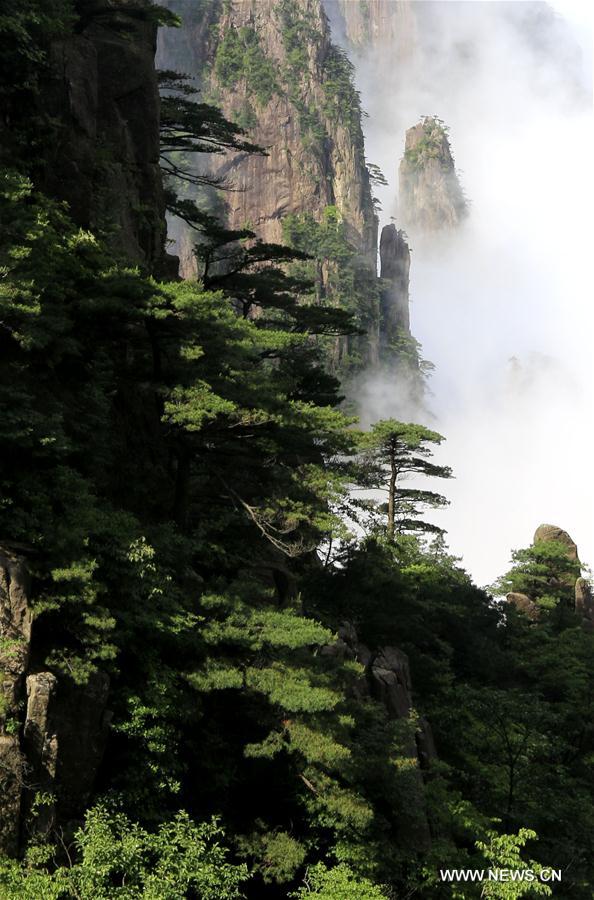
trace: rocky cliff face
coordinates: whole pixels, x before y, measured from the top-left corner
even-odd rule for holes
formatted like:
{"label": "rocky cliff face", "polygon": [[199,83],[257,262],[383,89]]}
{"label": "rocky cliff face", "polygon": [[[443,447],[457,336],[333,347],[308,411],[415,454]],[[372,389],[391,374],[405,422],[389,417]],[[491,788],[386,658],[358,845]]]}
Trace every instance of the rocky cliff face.
{"label": "rocky cliff face", "polygon": [[38,670],[32,650],[33,615],[26,561],[21,554],[8,547],[0,547],[0,854],[16,855],[21,844],[35,836],[44,837],[57,822],[65,824],[82,816],[89,799],[95,776],[103,754],[109,720],[106,708],[110,680],[106,675],[97,672],[84,687],[57,678],[52,672]]}
{"label": "rocky cliff face", "polygon": [[21,796],[24,780],[24,774],[18,733],[20,709],[29,657],[32,618],[28,603],[28,580],[26,570],[19,557],[6,548],[0,548],[0,853],[14,855],[18,849]]}
{"label": "rocky cliff face", "polygon": [[[171,261],[165,253],[165,212],[159,160],[159,95],[154,61],[157,25],[142,13],[150,6],[145,0],[110,0],[100,4],[92,0],[79,0],[80,20],[73,34],[50,47],[50,64],[41,99],[56,125],[57,141],[46,148],[39,187],[52,197],[67,202],[74,220],[82,227],[102,230],[119,258],[163,275],[171,272]],[[30,837],[46,835],[57,821],[63,825],[83,815],[103,753],[109,718],[106,710],[110,679],[98,672],[82,687],[45,670],[38,664],[32,642],[33,616],[26,560],[19,548],[0,546],[0,854],[15,855]],[[41,806],[35,799],[45,794]]]}
{"label": "rocky cliff face", "polygon": [[402,333],[410,337],[409,291],[410,251],[404,232],[396,229],[393,223],[382,228],[380,243],[380,276],[382,280],[381,299],[381,328],[382,342],[387,346],[391,345]]}
{"label": "rocky cliff face", "polygon": [[413,235],[424,234],[457,227],[468,214],[468,207],[457,175],[446,128],[440,120],[428,116],[406,132],[405,151],[399,169],[399,205],[400,219],[404,227]]}
{"label": "rocky cliff face", "polygon": [[[181,15],[185,25],[181,31],[162,33],[158,64],[192,74],[202,87],[204,97],[222,108],[226,116],[242,125],[252,140],[266,149],[267,156],[231,154],[216,161],[215,172],[224,176],[233,189],[225,197],[231,227],[250,226],[264,241],[282,241],[282,219],[289,214],[308,213],[319,219],[325,207],[336,205],[346,225],[350,240],[370,265],[375,266],[376,222],[364,152],[358,99],[350,84],[349,63],[332,43],[328,22],[320,0],[238,0],[224,4],[189,3],[185,0],[169,0],[169,8]],[[185,265],[183,275],[192,275],[191,266]]]}
{"label": "rocky cliff face", "polygon": [[324,5],[333,26],[355,51],[373,48],[377,68],[389,62],[389,71],[393,70],[395,65],[411,58],[417,45],[417,18],[413,2],[409,0],[364,0],[357,2],[350,0],[325,0]]}
{"label": "rocky cliff face", "polygon": [[165,213],[159,161],[159,96],[154,61],[157,29],[155,24],[138,14],[150,5],[144,0],[113,0],[100,6],[89,0],[81,4],[80,31],[51,47],[51,75],[44,88],[43,103],[58,123],[58,141],[48,149],[43,187],[47,193],[67,201],[75,221],[83,227],[101,228],[113,234],[113,246],[125,258],[153,269],[161,267],[165,261]]}

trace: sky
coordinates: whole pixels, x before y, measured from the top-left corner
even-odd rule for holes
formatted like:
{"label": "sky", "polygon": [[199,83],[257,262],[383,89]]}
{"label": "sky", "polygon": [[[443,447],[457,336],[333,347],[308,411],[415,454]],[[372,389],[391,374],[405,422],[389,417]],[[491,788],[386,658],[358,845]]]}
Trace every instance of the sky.
{"label": "sky", "polygon": [[[426,423],[447,437],[437,457],[454,468],[456,479],[443,485],[452,505],[432,519],[448,530],[449,544],[479,584],[489,584],[509,567],[510,551],[530,544],[535,528],[544,521],[564,527],[577,542],[582,560],[594,564],[593,386],[594,382],[592,245],[594,136],[591,91],[592,12],[588,4],[558,0],[554,4],[469,0],[414,3],[418,21],[414,52],[406,60],[375,53],[357,61],[357,79],[369,117],[365,123],[367,158],[381,167],[390,184],[379,192],[383,208],[381,225],[397,217],[397,166],[403,151],[405,131],[424,115],[437,115],[449,125],[452,148],[471,207],[470,219],[457,231],[426,242],[412,241],[411,292],[411,326],[427,357],[435,364]],[[395,414],[398,399],[386,384],[369,397],[372,419]]]}

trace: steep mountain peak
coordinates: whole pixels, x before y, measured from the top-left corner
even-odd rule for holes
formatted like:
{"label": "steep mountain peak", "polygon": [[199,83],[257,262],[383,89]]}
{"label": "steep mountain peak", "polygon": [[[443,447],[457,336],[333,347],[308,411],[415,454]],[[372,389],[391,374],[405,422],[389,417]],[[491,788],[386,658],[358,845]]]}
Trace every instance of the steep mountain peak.
{"label": "steep mountain peak", "polygon": [[437,116],[425,116],[420,122],[406,131],[404,155],[399,168],[400,216],[406,228],[413,233],[433,232],[458,226],[468,214],[468,206],[456,171],[454,158],[451,149],[447,126]]}

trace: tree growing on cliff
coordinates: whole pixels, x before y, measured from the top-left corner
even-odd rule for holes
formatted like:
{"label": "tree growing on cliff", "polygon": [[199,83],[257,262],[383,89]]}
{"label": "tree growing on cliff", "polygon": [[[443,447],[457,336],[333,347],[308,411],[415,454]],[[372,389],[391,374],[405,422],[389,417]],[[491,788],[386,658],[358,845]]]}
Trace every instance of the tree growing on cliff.
{"label": "tree growing on cliff", "polygon": [[363,467],[366,472],[364,477],[367,486],[387,493],[387,503],[380,508],[386,515],[386,533],[392,541],[397,532],[425,532],[442,533],[443,529],[419,518],[423,510],[444,507],[449,503],[443,495],[416,486],[406,487],[402,485],[410,476],[452,478],[452,469],[446,466],[438,465],[431,461],[431,445],[439,445],[443,439],[441,435],[419,424],[399,422],[393,418],[376,422],[363,438]]}
{"label": "tree growing on cliff", "polygon": [[223,154],[228,151],[255,153],[266,153],[263,149],[246,139],[244,130],[227,119],[219,108],[196,100],[197,90],[189,82],[187,76],[168,70],[160,70],[158,74],[161,97],[160,131],[161,139],[160,156],[162,169],[165,176],[172,176],[196,186],[221,184],[219,180],[203,171],[199,171],[193,163],[196,154]]}

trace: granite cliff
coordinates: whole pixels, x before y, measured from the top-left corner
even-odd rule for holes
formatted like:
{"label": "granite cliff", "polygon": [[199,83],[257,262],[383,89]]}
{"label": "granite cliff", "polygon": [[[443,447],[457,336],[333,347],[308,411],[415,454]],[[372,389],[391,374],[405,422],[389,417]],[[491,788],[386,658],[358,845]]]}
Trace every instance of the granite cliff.
{"label": "granite cliff", "polygon": [[56,141],[47,147],[42,187],[50,194],[66,201],[77,224],[90,229],[100,228],[113,235],[113,247],[125,258],[151,269],[161,269],[167,262],[165,254],[165,208],[159,161],[159,93],[154,61],[157,37],[157,23],[141,14],[151,6],[148,0],[112,0],[107,5],[84,0],[80,4],[81,18],[76,33],[53,43],[50,52],[49,78],[43,88],[42,103],[56,123]]}
{"label": "granite cliff", "polygon": [[[162,32],[158,63],[164,68],[187,72],[195,78],[206,99],[220,106],[227,117],[245,127],[250,139],[266,149],[266,155],[229,154],[217,161],[213,172],[225,178],[232,190],[225,196],[230,227],[250,226],[265,241],[282,241],[282,220],[286,215],[308,213],[319,219],[327,206],[336,206],[347,228],[349,239],[369,265],[374,266],[377,228],[369,175],[365,162],[360,103],[350,81],[350,63],[332,42],[328,22],[320,0],[250,0],[205,6],[181,0],[170,0],[168,7],[181,16],[185,27],[179,32]],[[182,249],[182,274],[191,274],[191,261]]]}
{"label": "granite cliff", "polygon": [[468,214],[468,205],[458,178],[448,136],[448,130],[442,121],[434,117],[425,117],[422,121],[406,131],[405,150],[399,169],[399,205],[400,219],[404,227],[413,235],[424,234],[457,227]]}

